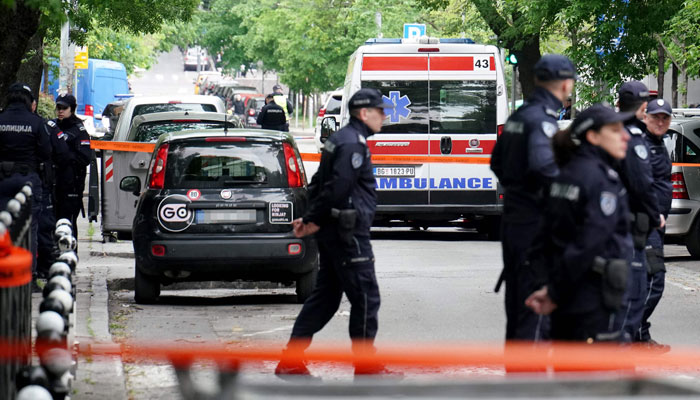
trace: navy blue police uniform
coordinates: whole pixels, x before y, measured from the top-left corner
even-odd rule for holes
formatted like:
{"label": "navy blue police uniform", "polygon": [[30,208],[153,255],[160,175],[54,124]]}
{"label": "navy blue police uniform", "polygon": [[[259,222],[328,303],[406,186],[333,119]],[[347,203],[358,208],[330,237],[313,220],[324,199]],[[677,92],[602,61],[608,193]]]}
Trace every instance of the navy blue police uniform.
{"label": "navy blue police uniform", "polygon": [[[16,99],[12,93],[23,96],[27,99],[28,104],[20,100],[10,102],[0,115],[0,210],[4,210],[8,201],[14,197],[28,181],[32,184],[32,202],[31,245],[33,253],[36,257],[37,246],[38,225],[42,202],[42,186],[39,174],[39,165],[50,157],[51,151],[49,140],[48,127],[40,117],[32,112],[30,108],[33,97],[31,90],[28,86],[20,83],[15,83],[9,87],[9,100]],[[33,273],[36,274],[36,258],[34,256]]]}
{"label": "navy blue police uniform", "polygon": [[[665,228],[651,230],[645,251],[647,256],[647,293],[641,325],[635,335],[635,341],[648,342],[652,339],[649,332],[650,324],[649,319],[661,299],[665,284],[665,272],[663,243]],[[671,179],[672,163],[663,140],[663,136],[657,136],[648,131],[643,135],[649,150],[649,159],[653,176],[652,189],[656,196],[659,212],[667,219],[671,208],[673,190]],[[670,104],[661,99],[650,101],[647,107],[647,114],[655,114],[662,113],[672,116],[672,110]]]}
{"label": "navy blue police uniform", "polygon": [[[580,113],[572,125],[572,137],[577,138],[580,144],[569,161],[561,167],[560,174],[550,186],[545,217],[530,257],[532,265],[546,266],[548,273],[547,293],[557,307],[551,315],[551,339],[556,340],[585,341],[618,341],[621,337],[619,329],[613,322],[616,312],[620,307],[626,284],[624,280],[628,272],[628,255],[630,251],[627,191],[614,167],[616,162],[606,151],[585,141],[585,134],[588,129],[596,129],[605,124],[621,121],[626,116],[599,104]],[[606,273],[614,264],[617,274],[615,299],[605,298],[611,293],[605,291]]]}
{"label": "navy blue police uniform", "polygon": [[[563,103],[544,87],[537,87],[534,93],[507,121],[494,149],[491,160],[491,167],[504,189],[504,208],[501,234],[504,268],[496,288],[498,293],[501,283],[505,281],[506,339],[536,340],[547,339],[549,322],[547,317],[535,315],[523,302],[531,292],[542,284],[542,274],[538,274],[524,263],[527,250],[531,245],[542,217],[544,192],[551,182],[559,173],[551,148],[551,138],[557,131],[558,111]],[[536,63],[535,72],[540,81],[575,79],[575,68],[569,59],[560,55],[545,55]]]}
{"label": "navy blue police uniform", "polygon": [[[624,122],[625,128],[630,135],[626,158],[621,162],[619,171],[622,179],[629,193],[629,204],[633,219],[631,227],[631,238],[633,245],[630,267],[630,276],[626,298],[617,319],[617,323],[622,326],[626,341],[631,341],[640,327],[643,316],[647,282],[647,273],[645,249],[648,236],[651,230],[660,225],[660,213],[658,209],[658,201],[655,193],[652,189],[653,179],[652,170],[649,158],[649,149],[644,138],[646,126],[643,122],[633,116]],[[620,104],[640,105],[648,100],[649,93],[647,87],[643,83],[636,81],[630,81],[622,84],[618,91]]]}
{"label": "navy blue police uniform", "polygon": [[272,100],[264,106],[263,106],[256,120],[257,124],[261,126],[262,129],[266,129],[282,131],[288,131],[288,127],[284,109]]}
{"label": "navy blue police uniform", "polygon": [[[303,219],[303,223],[314,223],[320,227],[315,236],[318,243],[320,255],[320,267],[315,287],[311,295],[305,302],[296,320],[291,335],[290,346],[294,343],[295,348],[303,350],[310,344],[312,336],[324,327],[337,311],[344,292],[351,304],[349,331],[355,351],[358,344],[365,350],[372,349],[378,326],[377,316],[380,305],[380,295],[374,268],[374,256],[370,240],[370,230],[374,217],[376,206],[375,180],[369,149],[365,140],[374,133],[364,122],[352,116],[350,122],[343,128],[331,135],[324,145],[318,170],[309,185],[310,205]],[[388,108],[377,89],[362,89],[351,97],[348,103],[350,109],[363,107]],[[286,374],[285,364],[283,360],[277,370],[277,374]],[[354,225],[344,217],[355,214]]]}
{"label": "navy blue police uniform", "polygon": [[68,167],[71,155],[65,140],[64,142],[65,135],[58,126],[55,121],[50,120],[46,122],[48,129],[47,133],[51,147],[51,158],[47,160],[41,166],[42,190],[43,194],[42,199],[42,205],[38,230],[37,271],[40,277],[46,276],[55,255],[55,247],[54,232],[56,221],[55,212],[56,196],[55,198],[56,172]]}
{"label": "navy blue police uniform", "polygon": [[[63,138],[69,150],[69,160],[66,167],[57,172],[56,178],[61,184],[56,186],[56,219],[68,218],[74,226],[73,233],[77,240],[78,234],[77,229],[77,216],[83,208],[82,199],[87,171],[87,167],[94,156],[94,152],[90,147],[90,137],[81,120],[73,113],[70,117],[59,120],[54,120],[64,134]],[[76,106],[76,99],[71,95],[57,97],[56,105],[69,106],[74,113]]]}

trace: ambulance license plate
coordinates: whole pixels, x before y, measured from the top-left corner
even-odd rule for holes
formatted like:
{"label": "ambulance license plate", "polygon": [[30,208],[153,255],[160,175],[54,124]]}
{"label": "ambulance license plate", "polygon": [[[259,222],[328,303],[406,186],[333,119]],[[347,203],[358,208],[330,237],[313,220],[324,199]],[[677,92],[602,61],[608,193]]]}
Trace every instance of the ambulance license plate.
{"label": "ambulance license plate", "polygon": [[411,166],[387,166],[385,167],[374,167],[374,175],[378,177],[415,177],[415,167]]}
{"label": "ambulance license plate", "polygon": [[205,209],[196,210],[196,224],[233,224],[256,223],[256,209],[213,210]]}

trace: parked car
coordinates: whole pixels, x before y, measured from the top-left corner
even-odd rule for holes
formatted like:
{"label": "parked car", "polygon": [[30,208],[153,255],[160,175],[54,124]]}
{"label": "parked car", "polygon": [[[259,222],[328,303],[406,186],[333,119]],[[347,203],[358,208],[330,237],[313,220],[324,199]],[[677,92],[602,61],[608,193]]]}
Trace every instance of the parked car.
{"label": "parked car", "polygon": [[124,64],[110,60],[88,59],[88,69],[79,69],[77,73],[78,78],[77,83],[77,104],[76,113],[92,117],[97,117],[103,113],[106,105],[120,98],[120,96],[128,95],[130,91],[126,70]]}
{"label": "parked car", "polygon": [[673,163],[672,171],[673,197],[671,211],[666,223],[666,241],[684,244],[693,258],[700,259],[700,122],[700,118],[674,118],[670,126],[669,135],[665,141]]}
{"label": "parked car", "polygon": [[314,139],[318,151],[320,152],[327,138],[328,137],[321,134],[321,122],[324,117],[333,117],[338,125],[340,119],[343,91],[341,90],[337,90],[332,92],[330,96],[328,96],[324,105],[319,111],[316,123]]}
{"label": "parked car", "polygon": [[192,131],[219,130],[223,129],[225,124],[229,129],[243,128],[241,121],[237,116],[229,115],[225,113],[177,111],[179,112],[167,112],[146,114],[135,117],[132,122],[130,131],[127,140],[132,142],[149,143],[155,143],[162,134],[180,131]]}
{"label": "parked car", "polygon": [[206,50],[198,46],[196,47],[192,47],[187,49],[184,56],[184,71],[193,70],[197,70],[198,62],[198,52],[199,54],[199,62],[200,70],[209,70],[210,68],[209,57]]}
{"label": "parked car", "polygon": [[245,101],[244,126],[250,128],[260,128],[260,125],[257,124],[257,117],[265,103],[265,95],[257,94],[255,95],[245,97]]}
{"label": "parked car", "polygon": [[318,269],[318,250],[314,238],[295,238],[291,222],[305,212],[307,201],[307,182],[302,162],[292,136],[288,133],[254,130],[167,132],[156,143],[144,188],[139,176],[127,176],[120,181],[120,189],[138,196],[136,217],[133,222],[133,242],[135,258],[135,302],[152,303],[159,297],[161,285],[179,281],[246,280],[296,283],[297,300],[301,303],[311,294]]}

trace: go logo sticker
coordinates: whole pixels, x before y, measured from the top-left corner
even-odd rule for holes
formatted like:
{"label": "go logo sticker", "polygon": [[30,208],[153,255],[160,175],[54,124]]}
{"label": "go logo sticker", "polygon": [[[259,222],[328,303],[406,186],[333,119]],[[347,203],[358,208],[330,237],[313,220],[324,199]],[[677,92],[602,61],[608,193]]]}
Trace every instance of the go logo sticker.
{"label": "go logo sticker", "polygon": [[194,212],[187,209],[187,205],[190,203],[190,199],[186,196],[180,195],[170,195],[161,201],[157,213],[158,223],[166,230],[172,232],[179,232],[188,228],[194,222]]}

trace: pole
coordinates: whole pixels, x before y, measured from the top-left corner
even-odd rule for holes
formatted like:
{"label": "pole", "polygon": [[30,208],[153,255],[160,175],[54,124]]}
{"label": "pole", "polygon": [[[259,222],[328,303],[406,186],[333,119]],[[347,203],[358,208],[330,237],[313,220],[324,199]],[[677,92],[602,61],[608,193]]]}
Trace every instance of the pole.
{"label": "pole", "polygon": [[378,34],[377,35],[378,38],[382,38],[383,37],[382,28],[382,13],[380,12],[376,12],[375,15],[375,23],[377,27]]}
{"label": "pole", "polygon": [[200,70],[201,72],[201,68],[200,64],[201,62],[200,53],[201,51],[199,45],[196,45],[195,48],[197,52],[197,64],[196,71],[198,74],[199,75]]}
{"label": "pole", "polygon": [[74,81],[73,79],[74,75],[74,53],[75,47],[70,42],[70,24],[68,21],[62,25],[60,38],[61,40],[59,70],[59,93],[62,94],[73,93]]}
{"label": "pole", "polygon": [[516,108],[516,93],[517,71],[517,65],[513,65],[512,84],[512,88],[511,109],[511,114],[515,112]]}

